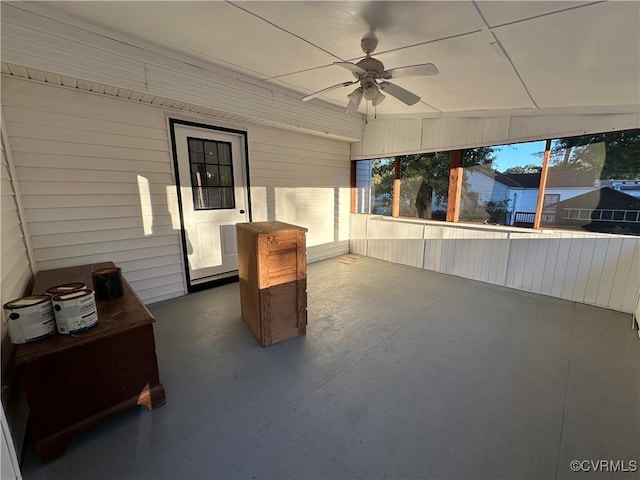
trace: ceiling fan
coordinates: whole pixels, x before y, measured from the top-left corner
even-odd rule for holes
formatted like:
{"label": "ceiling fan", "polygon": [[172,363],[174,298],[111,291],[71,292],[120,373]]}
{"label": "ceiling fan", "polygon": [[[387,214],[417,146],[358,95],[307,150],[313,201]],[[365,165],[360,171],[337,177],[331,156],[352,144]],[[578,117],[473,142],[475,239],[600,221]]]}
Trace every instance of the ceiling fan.
{"label": "ceiling fan", "polygon": [[361,47],[366,56],[357,63],[347,62],[334,62],[334,64],[351,71],[356,80],[344,82],[331,86],[306,96],[302,100],[307,101],[332,90],[358,83],[361,85],[348,95],[349,101],[346,111],[348,113],[355,113],[358,109],[363,98],[372,102],[373,107],[379,105],[385,98],[384,92],[410,106],[420,101],[420,97],[405,89],[385,80],[408,77],[437,75],[438,69],[431,63],[408,66],[385,70],[382,62],[370,56],[378,45],[378,39],[373,31],[368,31],[361,40]]}

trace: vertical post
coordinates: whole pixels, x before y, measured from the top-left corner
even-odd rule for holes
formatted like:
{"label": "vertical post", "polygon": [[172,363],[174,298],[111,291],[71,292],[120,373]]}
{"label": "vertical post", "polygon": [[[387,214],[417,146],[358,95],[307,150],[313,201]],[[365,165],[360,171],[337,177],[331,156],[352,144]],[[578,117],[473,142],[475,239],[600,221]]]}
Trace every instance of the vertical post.
{"label": "vertical post", "polygon": [[460,213],[463,175],[462,158],[462,150],[456,150],[452,152],[450,169],[447,207],[446,222],[458,222]]}
{"label": "vertical post", "polygon": [[550,155],[551,141],[549,138],[546,142],[544,154],[543,158],[543,162],[540,180],[537,203],[533,227],[535,229],[539,229],[541,221],[545,191],[548,171],[548,166]]}
{"label": "vertical post", "polygon": [[394,172],[393,192],[392,201],[392,217],[399,217],[400,192],[401,184],[400,176],[401,174],[400,157],[395,157]]}
{"label": "vertical post", "polygon": [[357,161],[351,161],[350,164],[350,213],[357,213],[357,194],[356,175],[357,171],[356,169],[357,165]]}

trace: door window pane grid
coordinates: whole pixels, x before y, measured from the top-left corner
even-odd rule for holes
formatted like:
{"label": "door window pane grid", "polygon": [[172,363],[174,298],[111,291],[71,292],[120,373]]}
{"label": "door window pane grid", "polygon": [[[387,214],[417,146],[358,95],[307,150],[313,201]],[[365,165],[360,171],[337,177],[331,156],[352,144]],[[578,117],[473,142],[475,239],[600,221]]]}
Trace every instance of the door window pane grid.
{"label": "door window pane grid", "polygon": [[194,206],[194,210],[219,209],[235,209],[234,182],[230,143],[189,137],[188,142],[189,159],[191,174],[191,182]]}

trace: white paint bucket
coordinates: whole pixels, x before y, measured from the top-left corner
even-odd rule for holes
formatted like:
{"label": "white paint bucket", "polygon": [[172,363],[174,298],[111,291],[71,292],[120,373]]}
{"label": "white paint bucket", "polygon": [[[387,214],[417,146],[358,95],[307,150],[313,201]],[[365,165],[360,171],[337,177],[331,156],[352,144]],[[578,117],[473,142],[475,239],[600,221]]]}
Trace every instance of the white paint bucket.
{"label": "white paint bucket", "polygon": [[9,333],[12,343],[17,344],[23,344],[39,340],[52,335],[55,331],[54,315],[52,309],[51,298],[47,295],[34,295],[15,299],[3,305]]}
{"label": "white paint bucket", "polygon": [[75,282],[73,283],[69,283],[53,286],[47,289],[46,293],[53,296],[55,295],[67,293],[72,292],[70,291],[85,289],[86,285],[81,282]]}
{"label": "white paint bucket", "polygon": [[62,334],[67,334],[78,333],[94,326],[98,320],[94,291],[87,288],[66,293],[56,295],[52,297],[53,308],[58,332]]}

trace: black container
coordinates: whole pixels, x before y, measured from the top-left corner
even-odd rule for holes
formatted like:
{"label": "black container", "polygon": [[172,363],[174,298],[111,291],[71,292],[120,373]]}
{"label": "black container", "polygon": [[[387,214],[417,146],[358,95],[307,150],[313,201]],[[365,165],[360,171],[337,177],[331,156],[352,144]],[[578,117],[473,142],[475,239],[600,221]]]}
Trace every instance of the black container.
{"label": "black container", "polygon": [[121,274],[121,269],[116,267],[110,267],[94,270],[92,273],[92,280],[96,298],[102,300],[111,300],[122,296],[124,292]]}

